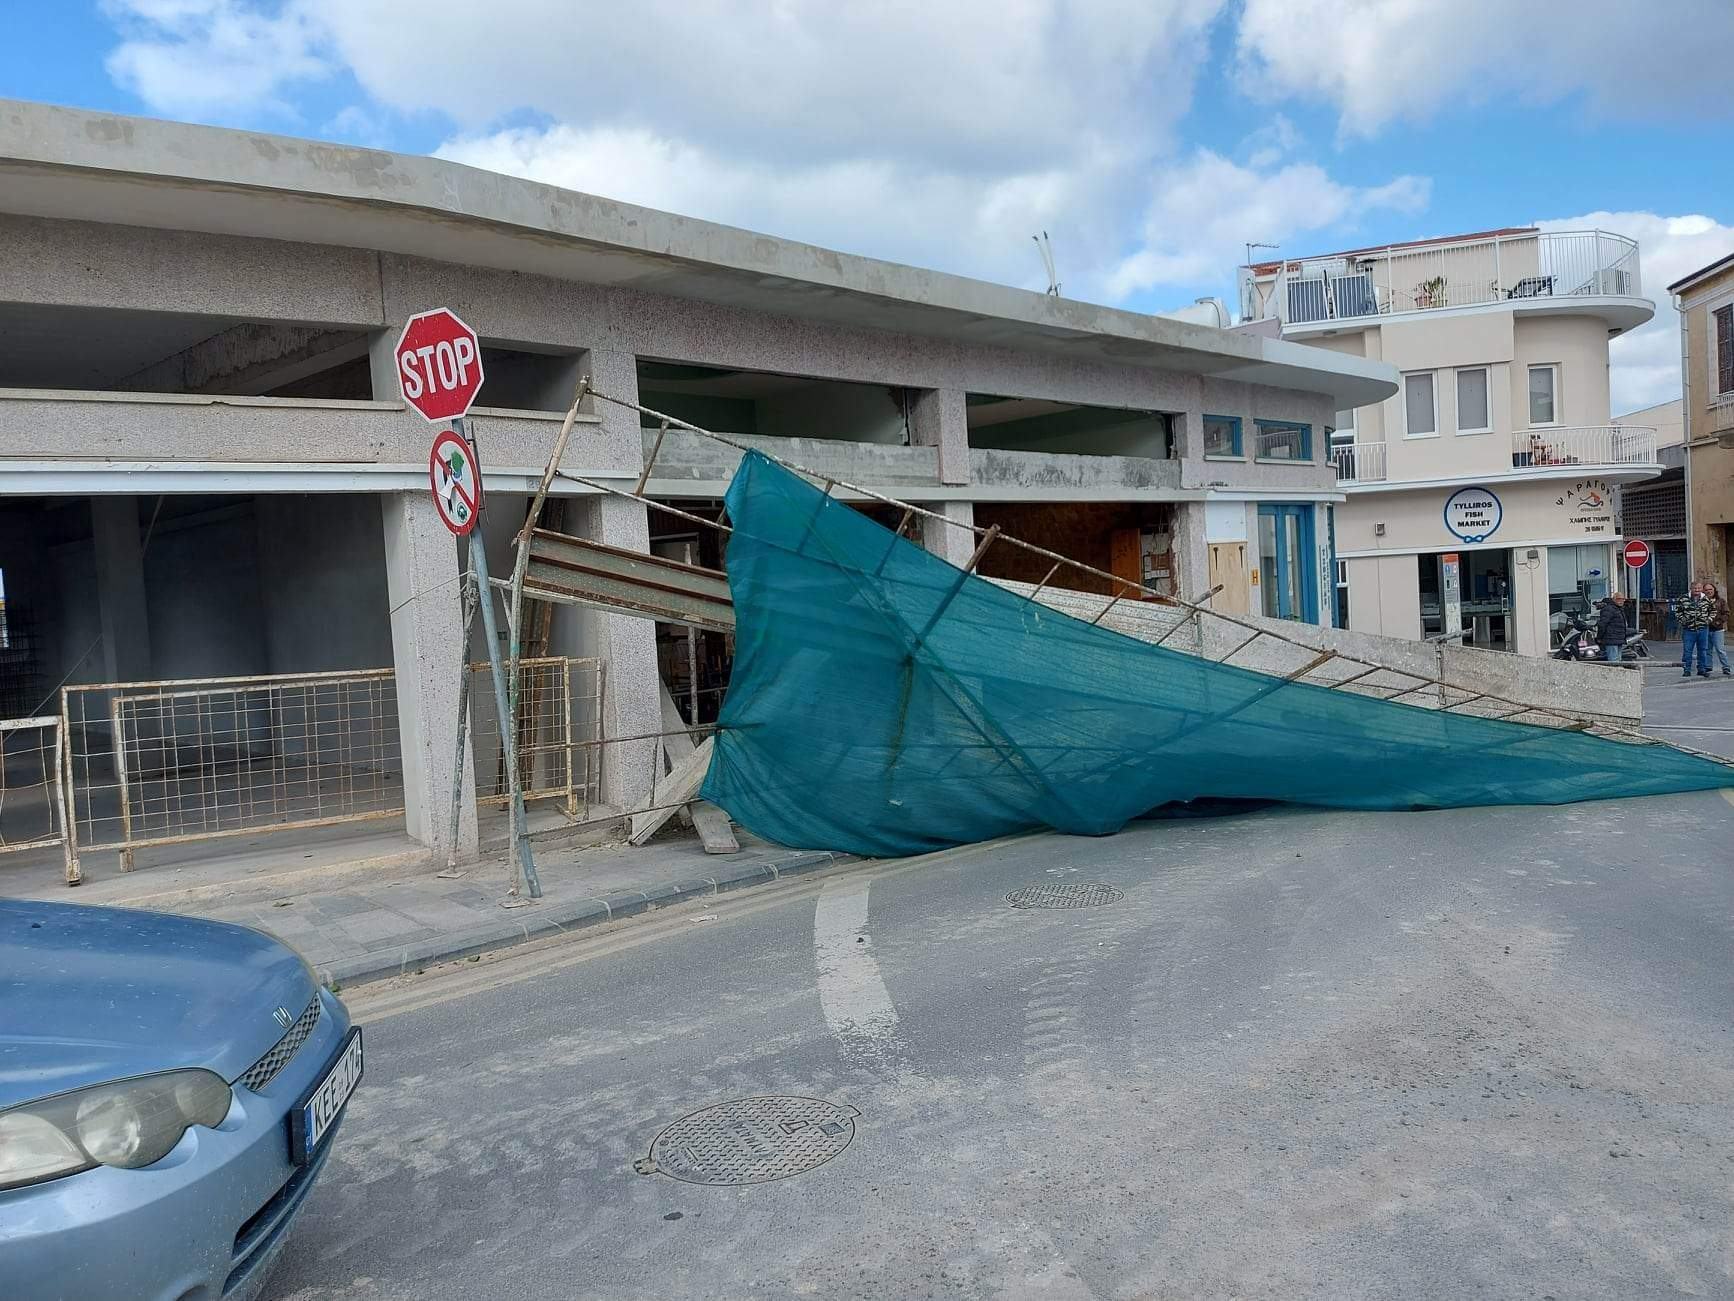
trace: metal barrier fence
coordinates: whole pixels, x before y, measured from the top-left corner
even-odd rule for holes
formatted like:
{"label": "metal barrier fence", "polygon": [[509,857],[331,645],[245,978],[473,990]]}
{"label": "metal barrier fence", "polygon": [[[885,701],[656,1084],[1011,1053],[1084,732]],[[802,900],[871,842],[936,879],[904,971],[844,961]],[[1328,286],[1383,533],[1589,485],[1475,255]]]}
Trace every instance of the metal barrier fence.
{"label": "metal barrier fence", "polygon": [[[603,664],[599,659],[556,657],[520,659],[516,746],[520,781],[525,801],[557,801],[567,817],[576,820],[587,816],[592,802],[599,802],[600,754],[596,741],[601,735]],[[489,674],[489,664],[471,664],[470,719],[477,805],[508,806],[511,797]]]}
{"label": "metal barrier fence", "polygon": [[62,761],[63,739],[62,719],[56,715],[0,720],[0,855],[66,844],[66,806]]}
{"label": "metal barrier fence", "polygon": [[[405,810],[394,670],[376,670],[69,686],[61,692],[61,717],[0,723],[2,737],[36,726],[52,733],[52,794],[63,810],[55,836],[12,845],[0,837],[0,852],[65,842],[67,881],[81,880],[81,854],[115,850],[123,871],[132,871],[137,849],[273,831],[403,817]],[[527,800],[557,801],[565,816],[578,821],[599,798],[603,668],[597,659],[542,657],[521,661],[517,740],[521,778]],[[491,688],[484,678],[469,694],[477,804],[505,805],[510,799]],[[471,666],[471,673],[488,674],[484,664]]]}
{"label": "metal barrier fence", "polygon": [[402,816],[404,808],[394,673],[390,670],[79,685],[62,690],[65,783],[71,795],[68,880],[79,880],[81,854],[93,850],[118,850],[123,871],[131,871],[136,849],[278,830]]}

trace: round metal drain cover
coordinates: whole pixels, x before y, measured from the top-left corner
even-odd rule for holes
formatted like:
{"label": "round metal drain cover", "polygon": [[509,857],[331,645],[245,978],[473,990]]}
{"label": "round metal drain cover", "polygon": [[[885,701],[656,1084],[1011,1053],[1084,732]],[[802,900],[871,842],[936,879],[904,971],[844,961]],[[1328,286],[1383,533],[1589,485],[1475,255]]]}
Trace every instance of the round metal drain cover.
{"label": "round metal drain cover", "polygon": [[1031,887],[1014,891],[1006,896],[1006,900],[1013,908],[1072,908],[1091,907],[1114,903],[1124,899],[1124,894],[1112,886],[1102,883],[1084,883],[1080,884],[1053,884]]}
{"label": "round metal drain cover", "polygon": [[796,1096],[757,1096],[724,1103],[692,1113],[668,1126],[652,1142],[649,1161],[637,1165],[641,1173],[659,1172],[685,1182],[704,1185],[749,1185],[781,1179],[814,1169],[841,1153],[854,1138],[857,1109],[819,1099]]}

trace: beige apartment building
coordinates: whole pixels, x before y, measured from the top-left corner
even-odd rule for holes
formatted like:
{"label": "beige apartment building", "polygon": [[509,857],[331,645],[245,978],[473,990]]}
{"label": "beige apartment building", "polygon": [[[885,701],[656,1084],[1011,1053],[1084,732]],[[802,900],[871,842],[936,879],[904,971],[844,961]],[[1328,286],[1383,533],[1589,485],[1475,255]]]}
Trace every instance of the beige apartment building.
{"label": "beige apartment building", "polygon": [[1354,630],[1410,638],[1461,636],[1473,644],[1538,656],[1551,650],[1567,612],[1587,609],[1624,581],[1614,500],[1618,486],[1659,474],[1656,429],[1613,422],[1610,414],[1608,340],[1653,318],[1654,305],[1642,297],[1638,245],[1618,234],[1507,229],[1242,266],[1239,308],[1245,320],[1278,320],[1284,338],[1392,365],[1402,374],[1399,392],[1385,401],[1338,412],[1329,447],[1347,500],[1335,510],[1336,623]]}
{"label": "beige apartment building", "polygon": [[1734,581],[1734,257],[1734,252],[1668,286],[1680,312],[1687,455],[1687,527],[1692,575],[1717,578],[1726,592]]}

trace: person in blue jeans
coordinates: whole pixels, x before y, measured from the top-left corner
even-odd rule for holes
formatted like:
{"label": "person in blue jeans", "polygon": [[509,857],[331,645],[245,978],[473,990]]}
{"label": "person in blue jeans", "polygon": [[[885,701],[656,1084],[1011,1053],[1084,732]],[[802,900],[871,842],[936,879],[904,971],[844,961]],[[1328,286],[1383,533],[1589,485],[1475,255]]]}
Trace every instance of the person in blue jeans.
{"label": "person in blue jeans", "polygon": [[1625,608],[1626,597],[1623,592],[1616,591],[1602,603],[1599,609],[1595,635],[1605,661],[1611,663],[1621,663],[1624,645],[1630,631]]}
{"label": "person in blue jeans", "polygon": [[1726,633],[1729,616],[1729,602],[1722,595],[1714,579],[1705,582],[1705,594],[1710,606],[1710,618],[1708,628],[1708,649],[1705,662],[1706,670],[1710,667],[1711,656],[1718,662],[1723,677],[1734,677],[1725,648]]}
{"label": "person in blue jeans", "polygon": [[1674,611],[1681,630],[1683,677],[1690,678],[1693,674],[1693,663],[1697,660],[1699,676],[1709,678],[1709,627],[1711,619],[1711,604],[1704,592],[1704,583],[1693,580],[1686,595],[1677,599],[1674,605]]}

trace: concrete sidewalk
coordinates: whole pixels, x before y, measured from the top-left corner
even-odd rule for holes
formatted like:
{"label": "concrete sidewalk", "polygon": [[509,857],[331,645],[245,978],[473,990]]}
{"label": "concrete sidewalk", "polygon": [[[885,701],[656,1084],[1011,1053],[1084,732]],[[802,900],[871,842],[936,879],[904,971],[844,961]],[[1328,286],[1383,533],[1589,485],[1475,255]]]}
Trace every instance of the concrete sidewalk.
{"label": "concrete sidewalk", "polygon": [[643,847],[539,848],[537,866],[545,897],[522,905],[511,899],[508,861],[498,854],[471,865],[455,878],[441,877],[431,862],[358,871],[316,868],[249,881],[244,878],[165,892],[144,872],[109,882],[100,899],[62,892],[43,896],[65,901],[136,906],[238,923],[267,931],[297,949],[326,982],[342,986],[414,971],[432,962],[458,958],[550,934],[599,925],[657,907],[854,861],[849,855],[787,850],[740,833],[742,851],[726,856],[707,856],[693,836],[669,835]]}

